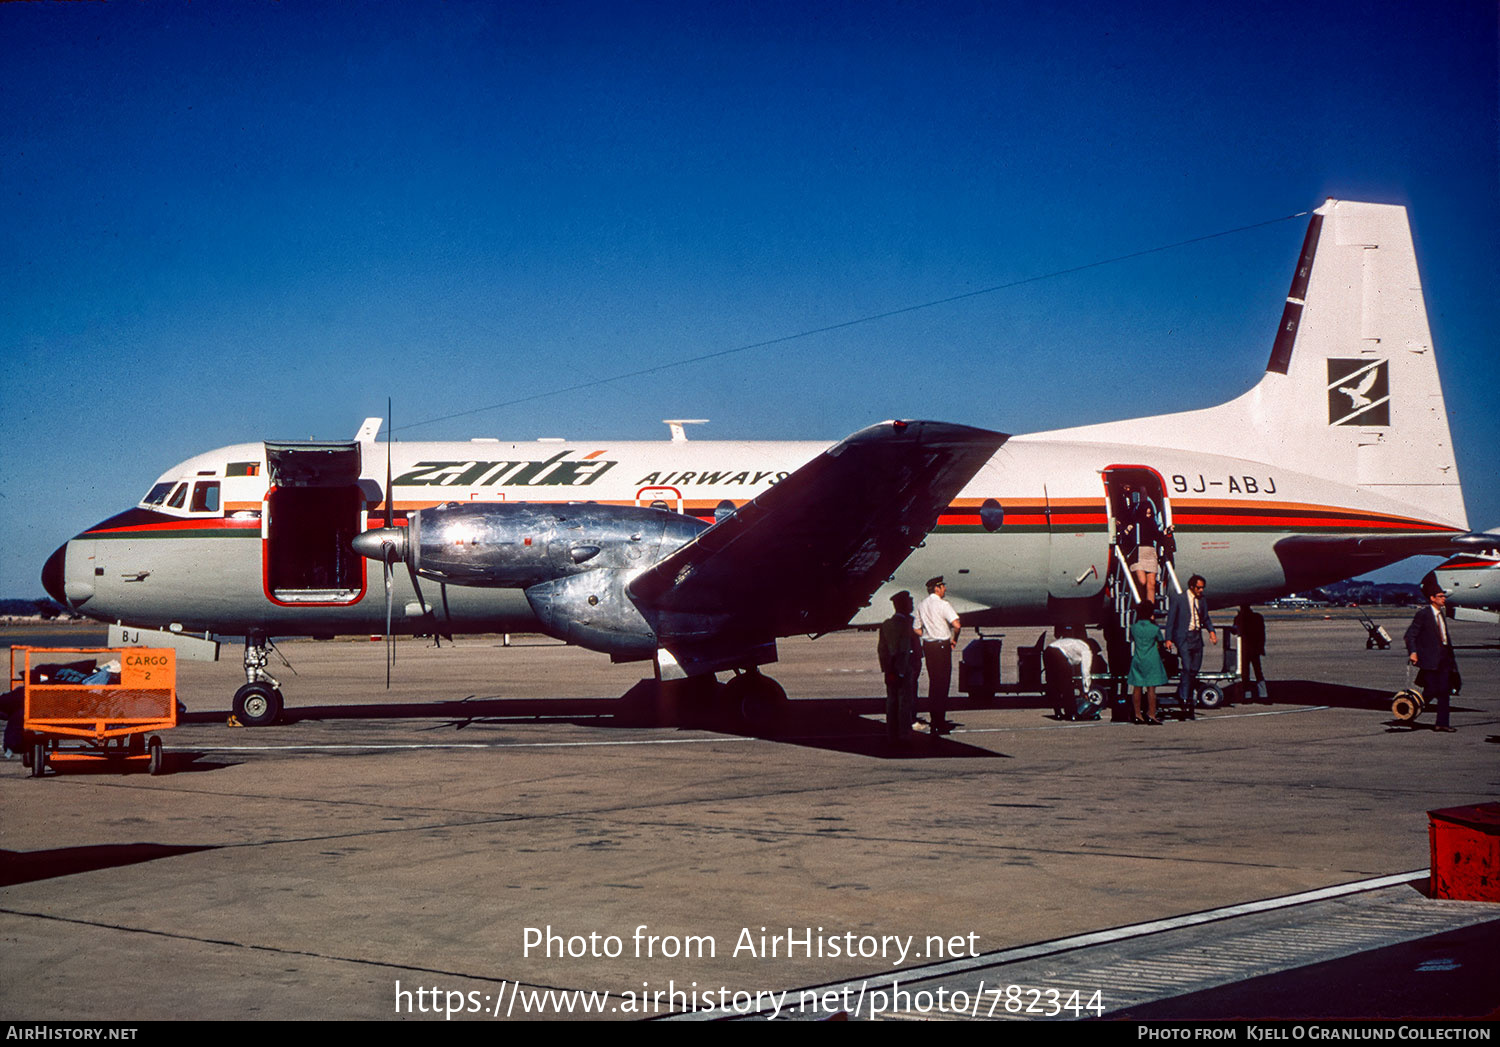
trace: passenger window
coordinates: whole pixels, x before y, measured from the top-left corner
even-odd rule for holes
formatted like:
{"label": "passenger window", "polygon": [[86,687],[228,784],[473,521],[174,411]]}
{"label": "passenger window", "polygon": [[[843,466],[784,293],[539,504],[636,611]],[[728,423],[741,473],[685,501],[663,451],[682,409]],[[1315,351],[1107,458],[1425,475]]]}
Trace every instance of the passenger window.
{"label": "passenger window", "polygon": [[219,483],[214,481],[196,483],[190,508],[194,512],[217,512],[219,508]]}
{"label": "passenger window", "polygon": [[184,504],[186,495],[187,488],[187,484],[179,484],[168,501],[167,506],[171,508],[182,508]]}

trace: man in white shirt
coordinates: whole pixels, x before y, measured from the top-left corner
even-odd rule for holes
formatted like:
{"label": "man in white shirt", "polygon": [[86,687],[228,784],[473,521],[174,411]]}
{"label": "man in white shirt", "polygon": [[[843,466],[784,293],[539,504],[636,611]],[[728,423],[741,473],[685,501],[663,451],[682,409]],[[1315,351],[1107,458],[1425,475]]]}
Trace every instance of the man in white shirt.
{"label": "man in white shirt", "polygon": [[929,679],[929,698],[931,730],[934,735],[946,734],[952,725],[946,716],[947,701],[951,675],[952,652],[956,648],[961,626],[959,616],[945,598],[946,585],[941,575],[928,580],[926,584],[929,594],[918,607],[917,615],[922,634],[922,647]]}
{"label": "man in white shirt", "polygon": [[[1063,719],[1098,719],[1098,709],[1086,701],[1092,686],[1093,665],[1096,654],[1094,647],[1085,639],[1071,635],[1060,635],[1044,648],[1044,667],[1047,673],[1047,690],[1054,703],[1054,711]],[[1074,688],[1074,667],[1082,678],[1082,695],[1085,700],[1081,702]],[[1060,631],[1070,627],[1058,627]]]}

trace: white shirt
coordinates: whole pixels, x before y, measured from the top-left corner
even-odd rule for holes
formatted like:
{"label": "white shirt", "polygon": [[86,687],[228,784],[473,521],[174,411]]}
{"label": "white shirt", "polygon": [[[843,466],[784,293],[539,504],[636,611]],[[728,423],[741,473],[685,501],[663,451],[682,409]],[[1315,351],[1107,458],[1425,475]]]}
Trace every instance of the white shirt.
{"label": "white shirt", "polygon": [[917,608],[917,615],[922,631],[923,642],[951,642],[953,638],[951,624],[960,618],[951,605],[935,593],[930,593]]}
{"label": "white shirt", "polygon": [[1072,664],[1079,666],[1082,674],[1083,688],[1085,694],[1091,687],[1091,670],[1094,654],[1093,650],[1087,642],[1077,638],[1068,637],[1056,639],[1046,646],[1060,650]]}

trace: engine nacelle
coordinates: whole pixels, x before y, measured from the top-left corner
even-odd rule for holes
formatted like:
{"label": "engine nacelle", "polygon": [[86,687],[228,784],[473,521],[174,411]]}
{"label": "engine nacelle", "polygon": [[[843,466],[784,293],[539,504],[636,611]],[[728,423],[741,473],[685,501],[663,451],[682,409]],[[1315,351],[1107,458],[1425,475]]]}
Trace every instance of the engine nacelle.
{"label": "engine nacelle", "polygon": [[522,588],[542,627],[552,636],[624,659],[650,657],[658,647],[656,633],[625,590],[630,580],[711,526],[696,518],[658,509],[590,503],[451,503],[411,514],[407,527],[374,528],[354,538],[352,545],[359,554],[388,563],[406,562],[420,577],[460,586]]}
{"label": "engine nacelle", "polygon": [[633,570],[602,568],[544,582],[526,589],[525,595],[535,615],[549,634],[573,644],[609,654],[623,660],[652,657],[659,645],[656,633],[627,594],[626,585],[638,572]]}
{"label": "engine nacelle", "polygon": [[610,506],[591,503],[546,504],[528,503],[453,503],[417,512],[410,517],[402,559],[407,559],[421,576],[446,583],[469,586],[530,588],[542,583],[594,571],[635,571],[652,565],[708,527],[702,520],[666,511],[632,506]]}

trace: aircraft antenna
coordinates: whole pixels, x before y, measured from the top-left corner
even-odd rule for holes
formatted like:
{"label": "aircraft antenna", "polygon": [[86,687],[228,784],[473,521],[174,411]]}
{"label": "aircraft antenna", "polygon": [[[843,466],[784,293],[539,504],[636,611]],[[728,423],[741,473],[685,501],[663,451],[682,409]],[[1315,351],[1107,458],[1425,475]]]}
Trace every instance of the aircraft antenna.
{"label": "aircraft antenna", "polygon": [[1304,211],[1279,217],[1030,276],[996,285],[821,326],[795,333],[771,338],[560,387],[493,404],[435,417],[408,424],[405,428],[410,429],[580,391],[612,383],[785,343],[982,296],[1005,290],[1167,251],[1304,217],[1312,212]]}

